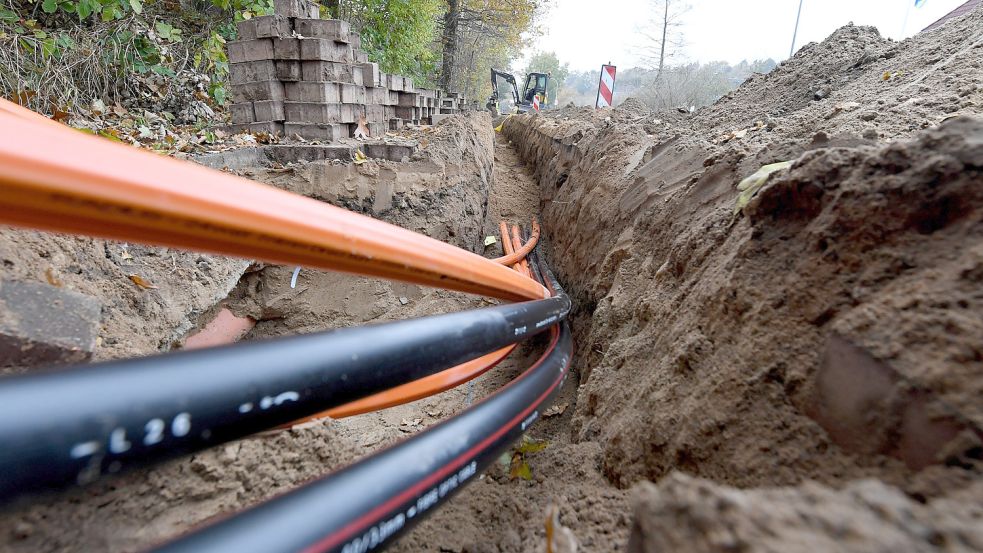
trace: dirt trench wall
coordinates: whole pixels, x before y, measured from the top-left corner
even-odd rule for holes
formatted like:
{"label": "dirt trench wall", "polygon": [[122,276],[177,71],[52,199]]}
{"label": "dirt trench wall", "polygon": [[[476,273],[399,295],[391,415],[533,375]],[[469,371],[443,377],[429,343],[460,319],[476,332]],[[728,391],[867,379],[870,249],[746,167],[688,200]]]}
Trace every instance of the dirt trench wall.
{"label": "dirt trench wall", "polygon": [[[761,129],[753,140],[707,140],[693,129],[700,123],[674,114],[651,114],[631,104],[616,110],[565,109],[545,115],[510,118],[504,132],[540,175],[549,258],[578,303],[577,343],[582,374],[573,429],[576,440],[602,443],[606,477],[619,487],[659,479],[676,470],[739,487],[795,485],[809,479],[836,485],[861,477],[876,477],[918,498],[945,496],[963,486],[980,486],[981,416],[978,399],[983,391],[983,305],[978,274],[983,266],[983,120],[959,117],[894,144],[818,132],[802,139]],[[790,159],[791,167],[770,177],[747,206],[738,209],[736,184],[765,165]]]}

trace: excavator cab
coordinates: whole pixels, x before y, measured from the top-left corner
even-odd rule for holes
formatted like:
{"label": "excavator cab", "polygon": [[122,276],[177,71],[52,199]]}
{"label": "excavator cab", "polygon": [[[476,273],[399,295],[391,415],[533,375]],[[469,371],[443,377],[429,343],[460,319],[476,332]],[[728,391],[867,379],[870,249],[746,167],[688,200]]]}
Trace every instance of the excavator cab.
{"label": "excavator cab", "polygon": [[[534,100],[538,98],[540,109],[545,109],[548,103],[548,94],[547,89],[551,73],[528,73],[521,94],[517,85],[515,78],[512,74],[492,68],[491,73],[492,93],[486,104],[486,108],[495,116],[503,115],[507,113],[524,113],[534,109]],[[506,81],[511,87],[511,101],[514,107],[510,110],[502,111],[500,103],[501,98],[499,87],[499,78]]]}
{"label": "excavator cab", "polygon": [[523,102],[532,107],[534,98],[538,95],[541,109],[546,107],[548,103],[548,82],[550,77],[549,73],[534,73],[527,74],[522,96]]}

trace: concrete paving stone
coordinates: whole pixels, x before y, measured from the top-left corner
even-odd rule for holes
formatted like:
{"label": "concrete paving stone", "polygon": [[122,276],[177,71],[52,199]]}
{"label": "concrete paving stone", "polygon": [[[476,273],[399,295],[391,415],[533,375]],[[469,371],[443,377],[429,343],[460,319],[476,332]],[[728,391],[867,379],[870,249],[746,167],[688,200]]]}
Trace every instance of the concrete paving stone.
{"label": "concrete paving stone", "polygon": [[388,75],[387,86],[390,90],[401,91],[404,85],[403,83],[404,79],[404,76],[391,74],[392,75]]}
{"label": "concrete paving stone", "polygon": [[286,136],[291,137],[298,135],[307,140],[317,140],[334,141],[350,137],[350,128],[349,124],[334,124],[291,122],[285,123],[285,130]]}
{"label": "concrete paving stone", "polygon": [[292,32],[289,19],[275,15],[253,17],[253,18],[236,23],[239,40],[250,40],[262,38],[269,38],[290,37]]}
{"label": "concrete paving stone", "polygon": [[226,126],[224,130],[231,133],[247,132],[258,133],[262,132],[270,134],[283,136],[284,132],[284,123],[269,121],[267,122],[258,122],[243,124],[234,124]]}
{"label": "concrete paving stone", "polygon": [[286,99],[290,101],[303,102],[328,103],[341,103],[340,83],[328,82],[304,82],[285,83],[285,89]]}
{"label": "concrete paving stone", "polygon": [[240,84],[259,81],[277,80],[276,66],[272,60],[263,60],[262,61],[235,63],[230,63],[230,81],[234,84]]}
{"label": "concrete paving stone", "polygon": [[277,121],[284,121],[284,117],[283,101],[274,101],[265,100],[253,102],[253,106],[256,122]]}
{"label": "concrete paving stone", "polygon": [[294,30],[305,38],[313,38],[328,39],[349,44],[351,40],[351,30],[348,22],[336,19],[305,19],[299,18],[294,20]]}
{"label": "concrete paving stone", "polygon": [[304,0],[274,0],[274,14],[284,17],[295,18],[304,18],[315,19],[319,17],[319,9],[317,4]]}
{"label": "concrete paving stone", "polygon": [[369,87],[383,87],[384,85],[381,78],[381,74],[377,63],[366,62],[358,65],[362,73],[362,85]]}
{"label": "concrete paving stone", "polygon": [[231,103],[229,109],[231,116],[231,120],[233,124],[246,124],[256,122],[256,118],[254,109],[253,102]]}
{"label": "concrete paving stone", "polygon": [[385,106],[369,104],[365,108],[365,115],[368,122],[373,122],[378,123],[385,122]]}
{"label": "concrete paving stone", "polygon": [[352,48],[348,44],[336,42],[328,39],[318,39],[301,39],[301,59],[306,60],[316,60],[336,62],[353,63],[353,57]]}
{"label": "concrete paving stone", "polygon": [[348,104],[366,104],[366,90],[364,87],[355,85],[344,84],[340,86],[341,98],[341,102]]}
{"label": "concrete paving stone", "polygon": [[[350,145],[281,145],[268,146],[267,151],[272,161],[278,162],[282,164],[293,163],[303,160],[307,161],[332,160],[339,160],[348,161],[354,158],[355,147]],[[340,127],[348,127],[346,124]]]}
{"label": "concrete paving stone", "polygon": [[420,105],[421,97],[414,93],[398,92],[398,98],[397,105],[404,107],[416,107]]}
{"label": "concrete paving stone", "polygon": [[41,283],[4,280],[0,282],[0,368],[30,368],[47,365],[82,362],[90,359],[94,350],[101,323],[101,302],[96,298],[70,290]]}
{"label": "concrete paving stone", "polygon": [[292,122],[325,123],[352,123],[357,122],[357,113],[354,105],[348,104],[293,102],[284,102],[286,120]]}
{"label": "concrete paving stone", "polygon": [[396,117],[402,119],[407,120],[411,120],[416,118],[415,113],[415,108],[409,107],[396,106],[395,111]]}
{"label": "concrete paving stone", "polygon": [[301,56],[300,39],[296,38],[282,38],[278,39],[273,39],[274,57],[277,60],[300,60]]}
{"label": "concrete paving stone", "polygon": [[272,40],[268,38],[262,38],[262,39],[236,41],[227,43],[227,51],[229,62],[234,63],[247,62],[274,59],[274,54]]}
{"label": "concrete paving stone", "polygon": [[350,64],[325,61],[315,61],[302,61],[302,72],[304,81],[313,82],[336,82],[359,85],[363,85],[362,72],[359,68]]}
{"label": "concrete paving stone", "polygon": [[263,100],[283,101],[285,97],[284,84],[276,80],[267,80],[265,81],[251,82],[231,85],[232,98],[234,102],[239,102]]}
{"label": "concrete paving stone", "polygon": [[290,82],[301,81],[303,77],[301,62],[293,60],[278,60],[275,65],[276,69],[275,71],[276,79],[286,82]]}
{"label": "concrete paving stone", "polygon": [[399,101],[399,92],[395,90],[388,90],[388,98],[386,104],[392,106],[397,106]]}
{"label": "concrete paving stone", "polygon": [[355,63],[363,63],[368,62],[368,53],[360,49],[353,49],[353,58]]}
{"label": "concrete paving stone", "polygon": [[412,79],[408,77],[404,77],[402,91],[412,93],[416,90]]}

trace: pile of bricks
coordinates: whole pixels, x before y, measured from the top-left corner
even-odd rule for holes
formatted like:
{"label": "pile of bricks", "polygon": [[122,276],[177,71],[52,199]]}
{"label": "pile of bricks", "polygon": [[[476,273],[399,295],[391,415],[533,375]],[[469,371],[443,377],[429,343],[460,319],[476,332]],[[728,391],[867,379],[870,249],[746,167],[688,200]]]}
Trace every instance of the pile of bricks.
{"label": "pile of bricks", "polygon": [[364,117],[371,135],[378,138],[387,130],[397,130],[406,123],[430,124],[440,105],[440,95],[437,90],[416,89],[411,78],[380,72],[378,64],[369,62],[366,52],[360,49],[360,38],[345,21],[319,19],[318,6],[305,0],[274,0],[274,15],[254,18],[237,23],[240,40],[228,44],[233,103],[231,109],[233,131],[259,131],[291,137],[297,135],[305,139],[332,141],[353,136],[360,118]]}

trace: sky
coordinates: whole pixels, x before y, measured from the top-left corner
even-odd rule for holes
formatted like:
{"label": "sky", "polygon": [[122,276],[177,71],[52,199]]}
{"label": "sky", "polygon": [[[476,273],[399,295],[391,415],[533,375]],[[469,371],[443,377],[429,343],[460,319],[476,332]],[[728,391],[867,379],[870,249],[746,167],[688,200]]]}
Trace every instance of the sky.
{"label": "sky", "polygon": [[[692,6],[683,19],[684,54],[685,60],[705,62],[721,60],[733,63],[747,60],[772,58],[778,61],[788,58],[799,0],[681,0]],[[650,0],[550,0],[550,8],[543,22],[545,34],[537,38],[527,51],[555,51],[561,62],[568,62],[572,70],[598,70],[601,64],[610,62],[622,68],[638,66],[640,62],[638,29],[650,18]],[[927,0],[918,8],[913,7],[915,0],[804,0],[796,49],[809,42],[823,40],[836,29],[850,22],[877,27],[883,36],[899,39],[911,36],[966,1],[964,0]],[[910,2],[912,6],[905,26],[905,15]],[[524,60],[514,66],[525,67]]]}

